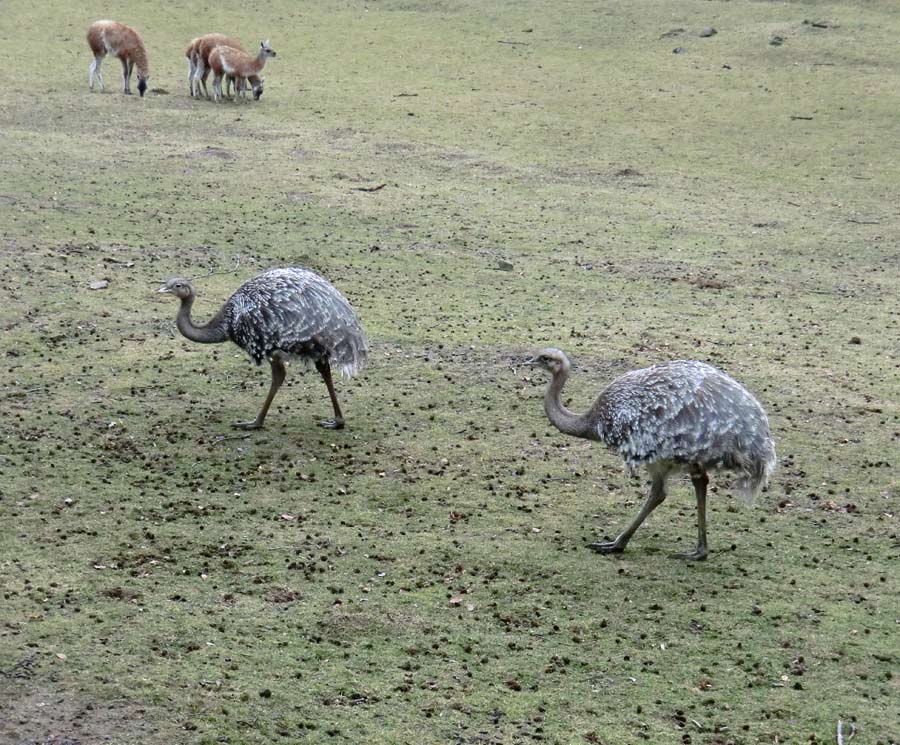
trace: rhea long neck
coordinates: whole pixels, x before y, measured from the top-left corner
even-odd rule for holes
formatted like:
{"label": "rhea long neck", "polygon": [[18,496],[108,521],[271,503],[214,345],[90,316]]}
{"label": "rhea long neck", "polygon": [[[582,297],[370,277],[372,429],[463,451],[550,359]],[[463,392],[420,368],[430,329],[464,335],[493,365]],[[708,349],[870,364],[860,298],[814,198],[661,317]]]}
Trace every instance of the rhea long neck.
{"label": "rhea long neck", "polygon": [[569,368],[564,368],[553,373],[553,377],[545,390],[544,403],[546,413],[552,424],[565,434],[590,439],[594,439],[591,435],[591,427],[586,416],[577,414],[566,408],[561,402],[561,391],[569,375]]}
{"label": "rhea long neck", "polygon": [[177,326],[182,335],[193,341],[201,343],[220,343],[228,340],[229,338],[224,320],[224,305],[208,324],[201,326],[195,325],[191,318],[191,310],[195,297],[193,292],[182,300],[177,316]]}

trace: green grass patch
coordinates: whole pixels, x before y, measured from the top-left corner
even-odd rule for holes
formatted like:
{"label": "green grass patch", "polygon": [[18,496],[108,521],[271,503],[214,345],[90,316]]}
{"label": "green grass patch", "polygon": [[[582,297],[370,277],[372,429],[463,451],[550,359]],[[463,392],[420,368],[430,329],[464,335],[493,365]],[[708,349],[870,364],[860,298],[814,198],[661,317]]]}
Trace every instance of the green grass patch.
{"label": "green grass patch", "polygon": [[[89,23],[112,12],[102,5],[10,1],[0,30],[0,59],[13,74],[0,88],[0,307],[4,433],[0,454],[0,741],[80,742],[687,743],[833,742],[839,718],[866,743],[898,743],[897,635],[898,272],[897,154],[900,16],[892,3],[661,3],[416,2],[220,4],[197,10],[158,2],[124,3],[115,16],[143,33],[151,61],[147,98],[119,94],[119,62],[105,60],[106,94],[87,92]],[[569,351],[577,369],[565,393],[578,411],[617,373],[671,358],[699,358],[720,366],[753,390],[769,410],[779,454],[779,470],[754,509],[740,509],[721,476],[710,499],[710,561],[690,566],[667,556],[693,544],[695,518],[690,487],[679,483],[620,558],[596,556],[584,544],[619,531],[636,513],[645,488],[602,449],[558,434],[542,413],[543,377],[520,366],[524,353],[549,343]],[[292,368],[262,432],[237,434],[229,424],[256,414],[269,379],[233,345],[200,347],[177,335],[174,302],[154,292],[164,278],[239,269],[198,281],[197,318],[209,318],[241,281],[271,266],[301,264],[324,274],[352,300],[372,340],[372,365],[356,379],[337,384],[349,429],[330,433],[314,425],[331,407],[316,374]],[[218,103],[189,99],[183,50],[193,36],[216,30],[275,47],[260,103]]]}

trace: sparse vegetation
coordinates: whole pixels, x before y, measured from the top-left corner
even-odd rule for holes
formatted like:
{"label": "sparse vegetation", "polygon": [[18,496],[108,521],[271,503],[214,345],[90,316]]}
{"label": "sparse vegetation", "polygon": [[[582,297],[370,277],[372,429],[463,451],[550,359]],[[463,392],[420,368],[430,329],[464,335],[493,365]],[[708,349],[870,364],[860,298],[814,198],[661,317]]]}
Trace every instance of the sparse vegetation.
{"label": "sparse vegetation", "polygon": [[[203,12],[155,1],[117,5],[116,19],[140,29],[154,71],[146,97],[88,93],[86,27],[109,12],[102,4],[6,2],[0,27],[0,59],[17,73],[0,86],[0,204],[3,445],[0,449],[0,742],[708,743],[832,743],[838,718],[864,743],[897,743],[898,353],[897,89],[900,84],[900,17],[894,3],[637,2],[633,3],[443,2],[298,3],[274,0],[248,14],[243,3],[220,2]],[[559,435],[540,405],[544,380],[516,366],[525,352],[549,343],[570,350],[577,371],[566,391],[578,410],[615,374],[663,359],[707,359],[745,383],[767,407],[776,440],[780,467],[754,510],[741,509],[721,478],[710,484],[711,559],[701,565],[672,562],[668,550],[694,536],[691,486],[679,483],[622,558],[599,557],[584,546],[623,527],[644,492],[604,450]],[[272,266],[301,263],[334,281],[358,310],[372,344],[371,367],[340,387],[349,429],[325,433],[315,423],[331,406],[315,373],[289,375],[264,431],[236,434],[228,424],[257,406],[270,381],[233,346],[200,347],[177,335],[171,303],[154,293],[161,279],[231,267],[240,255],[241,269],[202,281],[195,314],[212,313],[239,281]],[[270,41],[278,51],[260,103],[216,108],[186,95],[184,49],[191,38],[216,30]]]}

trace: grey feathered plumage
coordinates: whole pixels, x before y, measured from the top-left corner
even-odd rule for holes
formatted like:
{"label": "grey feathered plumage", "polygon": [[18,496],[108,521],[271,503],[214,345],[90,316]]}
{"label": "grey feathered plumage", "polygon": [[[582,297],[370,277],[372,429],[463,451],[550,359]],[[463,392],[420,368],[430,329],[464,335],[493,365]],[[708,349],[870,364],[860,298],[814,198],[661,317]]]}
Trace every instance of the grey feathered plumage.
{"label": "grey feathered plumage", "polygon": [[159,291],[177,296],[181,303],[176,320],[179,330],[185,337],[200,343],[219,343],[231,340],[246,351],[257,364],[267,359],[271,365],[272,380],[269,392],[259,414],[254,421],[235,424],[244,429],[258,429],[262,426],[270,406],[286,376],[285,361],[298,360],[314,364],[327,388],[335,414],[334,419],[319,422],[323,426],[339,430],[345,424],[333,384],[331,370],[335,367],[343,376],[352,376],[365,366],[368,356],[366,337],[355,311],[343,295],[328,281],[311,271],[296,266],[269,270],[246,282],[227,300],[209,323],[197,327],[190,316],[196,293],[190,281],[178,278],[169,280]]}
{"label": "grey feathered plumage", "polygon": [[602,553],[621,552],[644,519],[666,498],[666,483],[670,473],[688,471],[695,487],[698,509],[698,542],[696,550],[683,555],[699,561],[707,556],[706,511],[707,471],[718,469],[732,470],[737,474],[735,486],[739,495],[749,502],[767,482],[776,465],[775,448],[766,413],[756,398],[739,383],[717,368],[699,361],[679,360],[629,372],[614,380],[600,393],[586,414],[576,414],[561,404],[560,394],[572,368],[567,356],[555,347],[542,350],[530,360],[553,374],[544,396],[545,411],[553,424],[566,434],[602,442],[623,457],[630,471],[646,466],[651,478],[651,490],[638,516],[614,541],[592,543],[591,547]]}
{"label": "grey feathered plumage", "polygon": [[737,472],[736,489],[741,497],[750,500],[767,481],[775,466],[776,456],[767,416],[758,400],[733,378],[709,364],[691,360],[678,360],[628,372],[613,381],[599,395],[589,412],[597,439],[621,455],[630,470],[655,463],[670,463],[673,468],[696,464],[705,470],[723,469]]}
{"label": "grey feathered plumage", "polygon": [[344,376],[353,376],[366,365],[368,352],[366,337],[356,313],[344,296],[329,282],[314,272],[297,267],[271,269],[246,282],[233,293],[223,307],[223,318],[230,338],[250,355],[257,364],[278,352],[287,359],[298,359],[311,362],[325,359]]}

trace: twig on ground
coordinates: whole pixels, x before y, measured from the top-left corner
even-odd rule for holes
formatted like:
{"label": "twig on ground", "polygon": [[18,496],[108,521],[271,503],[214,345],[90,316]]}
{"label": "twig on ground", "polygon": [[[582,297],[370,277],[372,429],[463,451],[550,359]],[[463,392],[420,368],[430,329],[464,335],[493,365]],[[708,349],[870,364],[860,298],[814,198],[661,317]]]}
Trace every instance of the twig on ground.
{"label": "twig on ground", "polygon": [[216,445],[227,440],[244,439],[251,437],[251,434],[240,434],[236,435],[221,436],[213,440],[210,444],[212,445]]}
{"label": "twig on ground", "polygon": [[356,187],[351,190],[367,192],[375,192],[380,190],[386,186],[386,183],[382,183],[372,187]]}
{"label": "twig on ground", "polygon": [[498,40],[497,43],[512,45],[529,45],[529,43],[525,42],[516,41],[510,40]]}
{"label": "twig on ground", "polygon": [[207,274],[202,276],[194,279],[204,279],[211,276],[219,274],[226,274],[235,273],[238,269],[240,265],[241,259],[239,255],[233,268],[229,270],[222,270],[218,271],[212,270]]}

